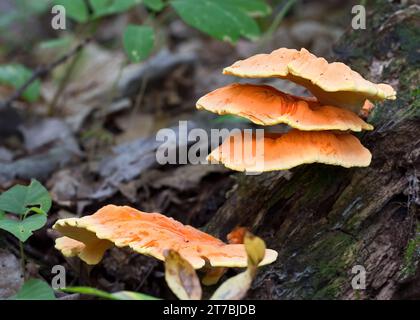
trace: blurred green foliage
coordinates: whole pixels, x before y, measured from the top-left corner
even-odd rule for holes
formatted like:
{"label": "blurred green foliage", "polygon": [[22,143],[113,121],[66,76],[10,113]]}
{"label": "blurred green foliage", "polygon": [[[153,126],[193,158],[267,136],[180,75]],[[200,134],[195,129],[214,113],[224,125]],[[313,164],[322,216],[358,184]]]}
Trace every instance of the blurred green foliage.
{"label": "blurred green foliage", "polygon": [[45,282],[39,279],[28,279],[23,285],[15,296],[11,297],[11,300],[56,300],[53,289]]}
{"label": "blurred green foliage", "polygon": [[[153,12],[159,12],[171,6],[184,22],[193,27],[217,39],[235,43],[241,36],[250,39],[257,39],[261,33],[259,26],[254,18],[270,15],[271,7],[263,0],[173,0],[169,1],[157,0],[89,0],[89,4],[92,11],[91,15],[89,9],[84,0],[54,0],[54,3],[64,6],[68,17],[79,23],[85,23],[102,17],[125,12],[140,4],[144,5]],[[123,34],[123,42],[126,53],[131,62],[138,62],[147,58],[153,50],[154,42],[153,28],[144,26],[136,28],[132,25],[128,25]]]}
{"label": "blurred green foliage", "polygon": [[[32,232],[43,227],[47,221],[47,214],[51,207],[51,198],[48,192],[42,184],[35,180],[32,180],[29,186],[16,185],[0,195],[0,228],[14,235],[19,241],[24,242],[34,233]],[[16,217],[7,216],[6,213],[7,213]]]}
{"label": "blurred green foliage", "polygon": [[[31,76],[32,72],[24,66],[19,64],[8,64],[6,65],[0,65],[0,84],[6,85],[11,87],[18,88],[24,84]],[[40,84],[39,80],[35,80],[23,93],[23,96],[27,101],[32,102],[37,100],[39,96],[40,92]]]}

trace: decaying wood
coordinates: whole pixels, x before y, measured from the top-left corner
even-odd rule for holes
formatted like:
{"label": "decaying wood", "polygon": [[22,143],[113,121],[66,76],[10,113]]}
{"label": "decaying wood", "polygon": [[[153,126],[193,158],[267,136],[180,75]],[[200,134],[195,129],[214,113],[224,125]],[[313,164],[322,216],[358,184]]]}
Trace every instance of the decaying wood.
{"label": "decaying wood", "polygon": [[[335,49],[337,60],[344,61],[370,80],[389,83],[399,91],[397,100],[378,104],[368,120],[375,126],[375,131],[358,135],[364,145],[370,149],[373,155],[371,167],[348,169],[323,165],[306,165],[287,172],[267,173],[257,176],[236,175],[237,182],[227,195],[226,201],[207,225],[207,231],[223,237],[236,226],[245,226],[266,240],[267,246],[279,251],[279,259],[272,265],[262,269],[249,296],[259,299],[343,298],[360,299],[420,298],[420,274],[418,263],[420,252],[419,194],[420,150],[419,138],[420,122],[419,90],[420,76],[420,56],[418,48],[420,41],[420,7],[415,4],[384,1],[377,1],[367,20],[367,30],[349,30]],[[354,290],[351,285],[352,269],[356,264],[366,268],[366,290]]]}

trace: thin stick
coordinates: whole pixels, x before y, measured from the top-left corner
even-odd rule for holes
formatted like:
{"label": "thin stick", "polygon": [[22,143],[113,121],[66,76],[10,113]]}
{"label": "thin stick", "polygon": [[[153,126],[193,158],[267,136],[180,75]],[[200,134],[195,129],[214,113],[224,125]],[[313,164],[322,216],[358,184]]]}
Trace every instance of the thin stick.
{"label": "thin stick", "polygon": [[265,45],[269,39],[274,33],[277,29],[282,21],[286,15],[296,2],[296,0],[288,0],[288,1],[277,14],[274,19],[270,26],[264,35],[261,40],[261,47]]}
{"label": "thin stick", "polygon": [[29,79],[20,87],[4,102],[0,104],[0,110],[5,108],[11,105],[15,100],[19,99],[26,89],[36,80],[49,74],[53,69],[67,61],[71,57],[78,53],[87,43],[91,41],[91,39],[87,38],[79,44],[72,50],[58,59],[49,64],[45,66],[38,67],[33,73]]}
{"label": "thin stick", "polygon": [[82,51],[81,50],[77,52],[77,53],[72,59],[70,64],[67,68],[64,76],[61,80],[57,89],[48,107],[48,115],[51,116],[54,114],[54,111],[57,103],[62,93],[66,87],[70,79],[78,60],[81,55]]}
{"label": "thin stick", "polygon": [[296,2],[296,0],[289,0],[283,7],[276,16],[272,23],[267,32],[269,35],[273,34],[280,24],[285,16]]}
{"label": "thin stick", "polygon": [[142,78],[141,84],[138,95],[136,96],[135,103],[134,107],[131,112],[131,117],[130,126],[134,124],[135,118],[134,116],[139,110],[143,101],[145,92],[147,87],[148,81],[147,75]]}
{"label": "thin stick", "polygon": [[23,242],[19,240],[20,259],[21,265],[22,273],[25,279],[26,270],[25,255],[24,251]]}

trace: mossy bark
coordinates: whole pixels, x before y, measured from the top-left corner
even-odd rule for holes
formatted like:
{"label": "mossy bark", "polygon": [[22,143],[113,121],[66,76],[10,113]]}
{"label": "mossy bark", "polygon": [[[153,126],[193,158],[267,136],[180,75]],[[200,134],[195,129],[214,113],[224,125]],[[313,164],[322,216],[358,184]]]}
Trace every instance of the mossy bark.
{"label": "mossy bark", "polygon": [[[258,176],[236,175],[236,184],[228,194],[226,201],[208,224],[207,231],[222,237],[238,225],[246,226],[266,240],[267,246],[279,252],[278,260],[273,264],[261,269],[249,297],[259,299],[314,299],[337,298],[363,299],[420,298],[420,274],[418,263],[420,252],[419,228],[420,116],[419,96],[420,70],[420,7],[408,1],[404,4],[382,0],[370,5],[372,9],[368,17],[366,30],[349,30],[335,49],[336,59],[345,62],[367,78],[376,82],[390,83],[398,92],[397,100],[378,104],[368,120],[376,127],[374,131],[357,135],[374,156],[370,167],[349,169],[323,165],[306,165],[287,172],[264,173]],[[351,285],[354,265],[362,265],[366,270],[366,290],[354,290]]]}

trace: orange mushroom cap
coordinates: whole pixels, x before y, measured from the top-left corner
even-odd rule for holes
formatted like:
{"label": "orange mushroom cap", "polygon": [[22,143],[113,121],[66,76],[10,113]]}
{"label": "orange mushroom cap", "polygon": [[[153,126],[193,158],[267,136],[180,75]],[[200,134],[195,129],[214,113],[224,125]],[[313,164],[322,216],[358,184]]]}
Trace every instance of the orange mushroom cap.
{"label": "orange mushroom cap", "polygon": [[[281,170],[289,169],[302,164],[315,163],[315,162],[346,167],[361,167],[368,166],[371,161],[371,153],[360,142],[356,137],[348,133],[328,131],[301,131],[294,129],[284,134],[275,133],[263,135],[260,139],[254,135],[248,140],[244,138],[243,132],[235,133],[225,139],[223,143],[208,156],[209,161],[222,163],[230,169],[238,171],[259,172]],[[261,143],[263,148],[262,159],[256,155],[257,143]]]}
{"label": "orange mushroom cap", "polygon": [[56,239],[55,244],[55,248],[59,250],[63,253],[64,256],[69,257],[73,257],[79,255],[86,247],[84,243],[73,239],[68,237],[61,237]]}
{"label": "orange mushroom cap", "polygon": [[228,235],[227,233],[227,237],[228,243],[233,244],[240,244],[244,243],[244,240],[246,232],[248,232],[248,229],[244,227],[235,227]]}
{"label": "orange mushroom cap", "polygon": [[366,100],[359,114],[363,119],[367,119],[372,111],[374,110],[375,106],[375,105],[368,100]]}
{"label": "orange mushroom cap", "polygon": [[276,77],[289,80],[305,87],[323,104],[344,107],[358,113],[362,107],[366,99],[377,101],[388,99],[392,100],[396,98],[396,92],[390,85],[384,84],[375,84],[366,80],[359,74],[343,63],[339,62],[328,63],[324,58],[319,58],[312,54],[307,50],[303,48],[299,51],[294,49],[280,48],[269,54],[257,54],[247,59],[238,61],[229,67],[225,68],[223,73],[226,74],[249,78]]}
{"label": "orange mushroom cap", "polygon": [[332,130],[350,130],[355,131],[368,130],[372,130],[373,126],[369,125],[354,113],[348,110],[332,106],[322,105],[309,99],[292,96],[277,90],[271,86],[265,85],[241,84],[236,83],[215,90],[200,98],[197,103],[197,108],[207,110],[221,115],[226,114],[232,114],[246,118],[255,123],[261,125],[273,125],[281,123],[285,123],[294,128],[307,131]]}
{"label": "orange mushroom cap", "polygon": [[[226,244],[220,240],[210,235],[158,213],[150,213],[142,212],[127,206],[107,205],[92,215],[79,218],[62,219],[57,221],[53,227],[65,236],[83,243],[86,247],[81,250],[72,250],[69,245],[63,246],[64,238],[57,239],[56,247],[66,255],[77,255],[88,264],[95,264],[100,261],[106,249],[113,245],[120,247],[128,246],[138,253],[152,256],[160,260],[164,261],[164,251],[168,249],[176,250],[196,269],[203,267],[207,260],[212,267],[247,267],[247,256],[244,245]],[[272,263],[277,257],[277,251],[267,249],[265,257],[261,265]]]}

